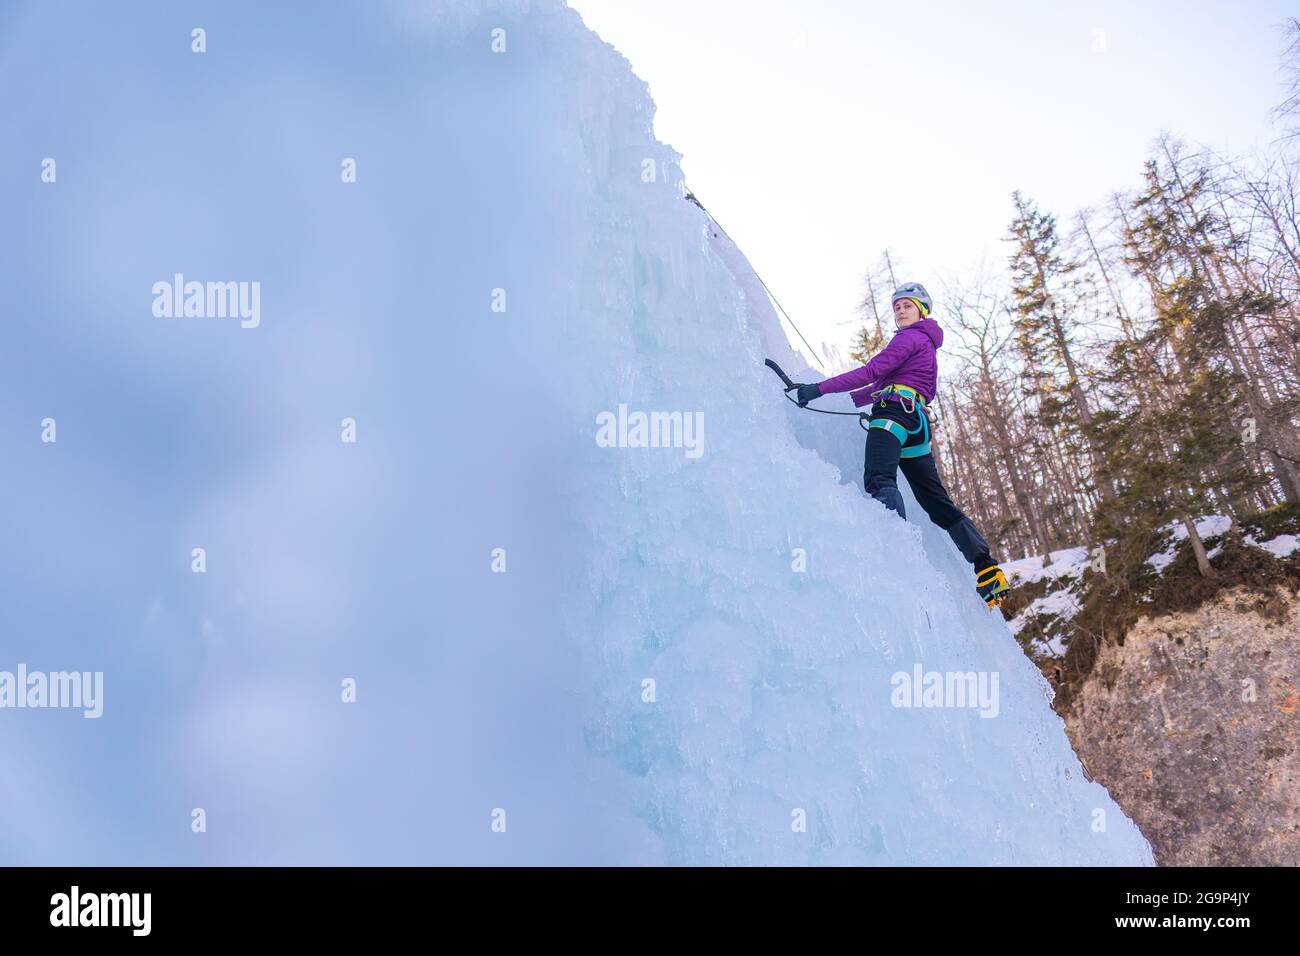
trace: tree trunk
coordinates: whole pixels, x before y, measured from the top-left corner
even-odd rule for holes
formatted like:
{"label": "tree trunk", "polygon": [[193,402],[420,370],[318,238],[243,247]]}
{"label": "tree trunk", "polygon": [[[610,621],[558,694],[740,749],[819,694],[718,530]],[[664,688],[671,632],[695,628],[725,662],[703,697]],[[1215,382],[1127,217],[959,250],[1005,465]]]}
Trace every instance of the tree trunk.
{"label": "tree trunk", "polygon": [[1180,517],[1188,533],[1189,540],[1197,563],[1198,569],[1202,577],[1211,577],[1216,575],[1209,561],[1203,541],[1196,529],[1195,524],[1189,515],[1183,513]]}

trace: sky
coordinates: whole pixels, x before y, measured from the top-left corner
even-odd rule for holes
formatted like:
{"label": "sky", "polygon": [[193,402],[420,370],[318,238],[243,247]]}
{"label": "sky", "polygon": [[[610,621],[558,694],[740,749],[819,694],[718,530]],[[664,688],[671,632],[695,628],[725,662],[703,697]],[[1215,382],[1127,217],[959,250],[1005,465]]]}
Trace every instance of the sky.
{"label": "sky", "polygon": [[865,272],[887,247],[899,268],[898,279],[926,282],[941,316],[938,277],[967,274],[983,261],[999,271],[1005,262],[1012,190],[1020,189],[1062,220],[1137,184],[1151,144],[1162,130],[1232,153],[1264,146],[1278,134],[1268,114],[1283,92],[1281,24],[1296,11],[1282,2],[981,3],[722,0],[570,0],[589,26],[622,52],[649,86],[657,107],[655,134],[680,152],[688,184],[735,240],[804,333],[843,341],[855,327]]}

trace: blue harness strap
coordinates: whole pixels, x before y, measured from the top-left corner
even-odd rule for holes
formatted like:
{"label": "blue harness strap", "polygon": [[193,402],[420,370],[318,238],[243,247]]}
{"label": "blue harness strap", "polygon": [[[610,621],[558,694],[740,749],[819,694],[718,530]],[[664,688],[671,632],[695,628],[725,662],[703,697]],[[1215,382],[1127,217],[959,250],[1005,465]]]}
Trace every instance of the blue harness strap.
{"label": "blue harness strap", "polygon": [[931,446],[927,414],[923,410],[919,416],[920,420],[919,428],[923,433],[923,438],[921,444],[900,451],[900,458],[920,457],[931,453]]}
{"label": "blue harness strap", "polygon": [[[927,414],[923,408],[919,416],[920,421],[916,429],[909,430],[899,423],[887,418],[877,418],[870,421],[868,428],[880,428],[889,432],[899,441],[902,448],[900,452],[900,458],[920,457],[931,453],[931,445]],[[909,438],[919,432],[923,436],[920,444],[910,447],[906,447]]]}

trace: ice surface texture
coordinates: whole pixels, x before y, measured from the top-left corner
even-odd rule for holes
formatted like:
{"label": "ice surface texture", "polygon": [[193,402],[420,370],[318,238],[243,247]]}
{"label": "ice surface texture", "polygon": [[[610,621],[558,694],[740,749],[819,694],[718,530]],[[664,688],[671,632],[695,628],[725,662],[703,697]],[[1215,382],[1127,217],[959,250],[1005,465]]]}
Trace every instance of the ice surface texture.
{"label": "ice surface texture", "polygon": [[[7,863],[326,863],[1149,864],[1148,845],[1100,787],[1085,780],[1037,672],[974,592],[971,573],[940,529],[899,520],[861,492],[862,433],[851,420],[809,415],[784,402],[765,355],[808,380],[738,253],[684,200],[677,152],[652,136],[653,102],[624,59],[558,2],[271,5],[9,4],[0,15],[7,148],[0,155],[7,343],[0,353],[0,432],[5,458],[2,669],[104,671],[104,716],[53,710],[0,710],[7,773],[0,791],[0,852]],[[260,282],[261,322],[154,316],[152,286],[180,272],[187,280]],[[968,707],[893,707],[892,674],[923,671],[997,673],[997,716]],[[703,416],[701,450],[598,446],[598,416],[620,408]],[[57,420],[57,443],[38,440],[44,417]],[[57,160],[57,183],[39,181],[43,158]],[[356,419],[357,443],[341,442],[342,419]],[[207,573],[191,573],[195,547],[207,550]],[[356,679],[357,702],[339,700],[344,679]],[[192,809],[206,811],[207,832],[191,832]],[[191,52],[193,28],[205,29],[207,52]],[[506,549],[506,573],[492,572],[494,548]],[[357,183],[340,178],[347,157],[357,160]]]}

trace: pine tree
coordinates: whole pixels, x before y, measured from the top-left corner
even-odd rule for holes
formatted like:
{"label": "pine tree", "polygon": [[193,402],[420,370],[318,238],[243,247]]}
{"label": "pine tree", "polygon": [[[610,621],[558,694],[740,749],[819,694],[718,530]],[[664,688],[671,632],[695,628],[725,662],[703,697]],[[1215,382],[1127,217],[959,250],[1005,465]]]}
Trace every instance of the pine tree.
{"label": "pine tree", "polygon": [[[1072,347],[1078,323],[1079,299],[1076,274],[1081,266],[1063,253],[1054,216],[1039,209],[1018,191],[1012,195],[1017,214],[1009,227],[1014,248],[1010,261],[1013,284],[1011,305],[1018,349],[1029,373],[1029,385],[1044,425],[1053,430],[1079,464],[1081,472],[1096,473],[1098,464],[1093,432],[1093,407],[1083,387],[1082,373]],[[1104,499],[1113,496],[1113,486],[1104,478],[1094,483]]]}
{"label": "pine tree", "polygon": [[[1243,385],[1240,374],[1226,358],[1230,345],[1227,331],[1237,305],[1219,298],[1178,214],[1178,185],[1151,159],[1145,169],[1146,188],[1131,203],[1132,220],[1125,226],[1126,261],[1150,286],[1153,310],[1153,325],[1135,342],[1119,343],[1112,351],[1107,381],[1112,408],[1098,424],[1108,472],[1125,474],[1124,491],[1102,511],[1103,530],[1125,541],[1135,537],[1146,544],[1144,532],[1174,519],[1184,523],[1202,575],[1214,573],[1193,520],[1219,492],[1228,499],[1240,496],[1256,482],[1242,451],[1236,418],[1218,412]],[[1176,370],[1154,402],[1148,400],[1163,383],[1151,381],[1145,356],[1168,354]]]}
{"label": "pine tree", "polygon": [[[889,338],[885,331],[881,318],[882,308],[889,303],[888,297],[896,286],[894,282],[893,263],[889,251],[885,250],[879,263],[865,274],[864,283],[866,287],[864,297],[857,309],[864,325],[855,335],[848,355],[859,364],[865,364],[888,344]],[[882,288],[889,282],[888,290]]]}

